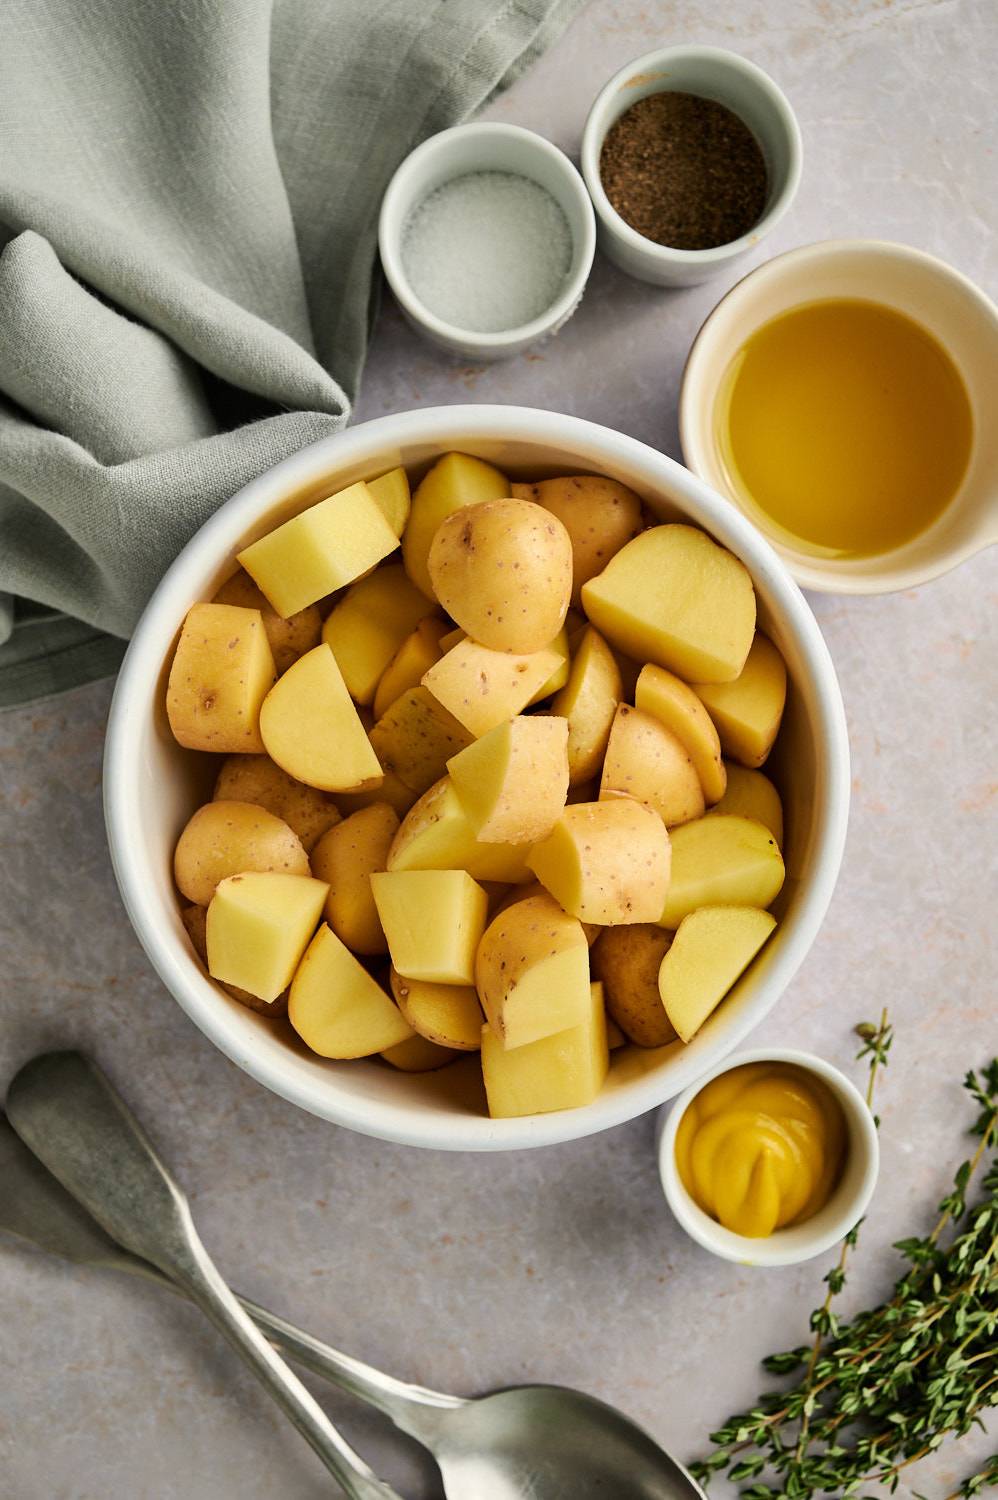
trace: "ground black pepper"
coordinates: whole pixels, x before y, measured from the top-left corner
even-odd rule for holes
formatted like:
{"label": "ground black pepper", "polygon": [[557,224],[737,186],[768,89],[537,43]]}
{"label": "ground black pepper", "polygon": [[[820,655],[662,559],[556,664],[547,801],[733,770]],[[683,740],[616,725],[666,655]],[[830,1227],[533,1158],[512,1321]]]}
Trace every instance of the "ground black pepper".
{"label": "ground black pepper", "polygon": [[768,188],[768,175],[762,151],[752,132],[735,113],[715,101],[688,93],[668,91],[650,95],[630,106],[608,131],[600,157],[600,177],[610,202],[619,215],[641,235],[661,245],[684,250],[699,250],[727,244],[748,232],[764,213]]}

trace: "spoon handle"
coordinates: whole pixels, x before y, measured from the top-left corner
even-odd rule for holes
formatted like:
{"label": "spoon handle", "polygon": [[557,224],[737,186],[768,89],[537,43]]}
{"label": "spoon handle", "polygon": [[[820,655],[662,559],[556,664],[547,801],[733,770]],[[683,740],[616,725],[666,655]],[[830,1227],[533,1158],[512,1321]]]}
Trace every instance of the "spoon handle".
{"label": "spoon handle", "polygon": [[401,1430],[421,1439],[433,1425],[431,1413],[455,1409],[466,1404],[464,1399],[399,1380],[353,1357],[341,1352],[266,1309],[244,1298],[238,1300],[256,1325],[286,1354],[298,1363],[387,1415]]}
{"label": "spoon handle", "polygon": [[250,1368],[335,1477],[350,1500],[401,1500],[396,1491],[378,1477],[337,1431],[313,1397],[267,1341],[218,1272],[190,1224],[189,1235],[190,1257],[176,1266],[175,1276],[182,1289],[196,1302]]}

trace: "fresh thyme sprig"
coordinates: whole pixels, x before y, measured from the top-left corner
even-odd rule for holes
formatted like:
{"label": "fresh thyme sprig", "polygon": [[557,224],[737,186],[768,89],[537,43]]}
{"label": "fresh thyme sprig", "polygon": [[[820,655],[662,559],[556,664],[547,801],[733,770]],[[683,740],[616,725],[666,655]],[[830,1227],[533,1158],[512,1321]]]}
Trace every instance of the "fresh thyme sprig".
{"label": "fresh thyme sprig", "polygon": [[[998,1156],[998,1058],[979,1074],[968,1073],[963,1083],[980,1111],[972,1130],[980,1139],[972,1156],[959,1167],[930,1234],[900,1241],[897,1246],[908,1263],[889,1300],[843,1323],[832,1310],[832,1300],[845,1284],[847,1258],[856,1241],[859,1224],[845,1240],[838,1260],[826,1276],[827,1296],[811,1318],[813,1344],[770,1356],[762,1362],[770,1374],[798,1376],[788,1389],[763,1394],[754,1408],[732,1418],[711,1439],[715,1450],[692,1469],[703,1483],[721,1471],[741,1487],[742,1500],[804,1500],[815,1495],[858,1496],[872,1483],[896,1490],[901,1473],[952,1436],[963,1436],[998,1399]],[[864,1044],[859,1056],[869,1059],[868,1102],[887,1059],[893,1035],[885,1012],[878,1023],[856,1028]],[[944,1500],[963,1500],[998,1484],[997,1453]],[[968,1191],[979,1173],[983,1173],[979,1200],[968,1204]]]}

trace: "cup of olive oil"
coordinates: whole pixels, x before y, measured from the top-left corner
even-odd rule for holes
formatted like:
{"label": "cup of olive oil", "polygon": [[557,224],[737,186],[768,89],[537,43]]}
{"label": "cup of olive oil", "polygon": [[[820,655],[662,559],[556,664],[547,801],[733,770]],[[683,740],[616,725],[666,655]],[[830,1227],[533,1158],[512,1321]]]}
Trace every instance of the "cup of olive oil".
{"label": "cup of olive oil", "polygon": [[974,286],[943,263],[907,247],[871,242],[830,242],[787,253],[751,273],[715,308],[694,344],[684,377],[680,416],[684,454],[690,467],[727,496],[768,536],[803,586],[837,592],[878,592],[910,586],[942,573],[998,538],[998,431],[985,420],[998,370],[998,309]]}

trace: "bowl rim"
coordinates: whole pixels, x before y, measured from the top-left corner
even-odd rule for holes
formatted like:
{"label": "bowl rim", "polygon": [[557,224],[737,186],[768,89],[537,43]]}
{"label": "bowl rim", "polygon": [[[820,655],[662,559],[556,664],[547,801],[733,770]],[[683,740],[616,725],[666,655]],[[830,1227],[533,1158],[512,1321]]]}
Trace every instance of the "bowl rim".
{"label": "bowl rim", "polygon": [[[416,146],[396,168],[383,195],[378,220],[378,247],[384,274],[395,297],[411,319],[438,339],[450,344],[475,345],[484,353],[496,353],[527,342],[532,342],[559,328],[573,312],[588,283],[597,246],[594,208],[582,176],[567,155],[545,136],[516,124],[494,121],[472,121],[439,131]],[[573,263],[578,262],[555,301],[537,317],[523,324],[494,332],[473,330],[448,322],[432,311],[416,294],[403,268],[400,237],[388,231],[396,200],[411,173],[449,141],[459,138],[466,141],[488,136],[512,138],[551,161],[578,202],[583,227],[581,240],[570,224]],[[470,161],[461,174],[477,170]]]}
{"label": "bowl rim", "polygon": [[[854,1082],[837,1067],[816,1054],[792,1048],[759,1048],[731,1055],[718,1063],[663,1108],[658,1130],[657,1153],[659,1175],[665,1200],[680,1227],[700,1246],[720,1258],[745,1265],[772,1267],[802,1263],[827,1252],[843,1239],[865,1214],[875,1189],[879,1171],[879,1137],[871,1108]],[[860,1149],[863,1159],[862,1175],[855,1190],[831,1224],[807,1237],[808,1220],[760,1240],[740,1235],[713,1220],[699,1208],[681,1180],[675,1158],[675,1137],[686,1109],[709,1082],[741,1066],[760,1062],[788,1063],[817,1076],[848,1102],[851,1120],[859,1123],[857,1131],[850,1130],[850,1150]],[[789,1246],[787,1236],[792,1233],[798,1242],[796,1248]]]}
{"label": "bowl rim", "polygon": [[[712,462],[715,451],[709,435],[713,411],[703,411],[703,364],[707,342],[722,313],[729,313],[755,288],[778,284],[798,266],[831,261],[844,256],[867,255],[872,259],[913,263],[960,288],[998,333],[998,304],[968,276],[936,255],[907,243],[870,237],[836,237],[793,247],[748,270],[712,307],[692,340],[681,374],[678,405],[680,444],[686,465],[713,490],[714,486],[704,471],[722,466]],[[800,586],[816,592],[849,595],[883,595],[917,587],[946,575],[993,542],[972,536],[938,548],[932,558],[917,564],[890,561],[909,544],[872,556],[868,561],[879,566],[859,574],[844,571],[834,559],[824,559],[793,549],[773,538],[761,524],[755,523]],[[723,491],[717,491],[741,511],[741,504]],[[732,357],[739,347],[737,342],[728,355]]]}
{"label": "bowl rim", "polygon": [[[581,171],[598,216],[606,231],[628,248],[664,266],[709,270],[719,268],[751,249],[778,224],[789,209],[797,193],[802,173],[803,145],[799,123],[790,102],[775,80],[757,64],[730,49],[698,44],[680,44],[649,50],[618,69],[595,97],[584,124],[580,156]],[[610,125],[603,122],[611,102],[631,76],[680,58],[705,58],[749,79],[772,103],[786,136],[789,160],[779,190],[759,220],[735,240],[701,250],[688,250],[662,245],[637,232],[614,208],[602,184],[599,167],[600,153]],[[668,87],[654,92],[669,92]]]}
{"label": "bowl rim", "polygon": [[676,461],[632,437],[578,417],[514,405],[460,405],[425,408],[376,418],[308,445],[244,485],[199,529],[167,570],[145,608],[123,660],[109,710],[103,776],[104,809],[111,860],[125,909],[139,940],[161,981],[202,1032],[228,1057],[270,1090],[316,1115],[375,1138],[438,1149],[487,1151],[525,1148],[573,1140],[627,1122],[683,1090],[709,1067],[696,1056],[678,1060],[666,1083],[655,1069],[579,1109],[507,1120],[425,1113],[403,1102],[362,1100],[339,1094],[334,1077],[315,1071],[302,1078],[278,1058],[246,1045],[216,988],[157,919],[157,907],[131,829],[144,808],[137,784],[139,758],[130,725],[147,709],[184,611],[199,592],[205,557],[223,558],[232,553],[256,520],[294,491],[322,481],[353,462],[376,462],[408,442],[450,449],[477,442],[514,441],[573,450],[580,468],[612,464],[616,455],[737,552],[759,584],[764,584],[794,635],[813,689],[816,742],[823,748],[824,774],[816,794],[821,810],[809,879],[767,976],[766,990],[727,1029],[711,1062],[730,1054],[770,1011],[809,951],[827,910],[842,861],[850,795],[849,749],[844,707],[831,656],[811,609],[772,547],[743,514]]}

